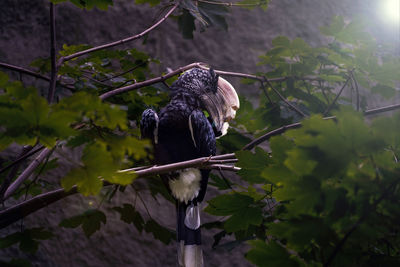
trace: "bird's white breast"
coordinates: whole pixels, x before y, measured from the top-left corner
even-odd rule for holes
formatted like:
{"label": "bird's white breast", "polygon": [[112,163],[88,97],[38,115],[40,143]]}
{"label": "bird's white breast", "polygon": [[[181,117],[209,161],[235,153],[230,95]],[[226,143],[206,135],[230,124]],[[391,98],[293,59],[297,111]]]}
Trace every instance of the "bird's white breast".
{"label": "bird's white breast", "polygon": [[200,188],[201,175],[200,170],[193,168],[189,168],[181,171],[177,179],[171,179],[169,182],[169,186],[174,197],[180,201],[187,203],[195,198],[199,194]]}

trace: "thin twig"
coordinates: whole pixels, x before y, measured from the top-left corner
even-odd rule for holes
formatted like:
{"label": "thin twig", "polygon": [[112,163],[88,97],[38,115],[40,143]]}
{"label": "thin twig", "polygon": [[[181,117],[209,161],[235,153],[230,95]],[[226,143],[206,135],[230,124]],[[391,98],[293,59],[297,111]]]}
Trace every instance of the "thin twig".
{"label": "thin twig", "polygon": [[30,164],[21,174],[8,188],[4,195],[4,200],[5,200],[11,196],[25,180],[27,180],[34,171],[39,165],[51,152],[51,150],[47,148],[45,148],[38,156],[38,157],[33,160]]}
{"label": "thin twig", "polygon": [[335,98],[328,107],[323,114],[325,116],[327,115],[335,104],[342,93],[344,89],[348,83],[351,78],[351,75],[352,71],[350,71],[350,75],[348,77],[346,81]]}
{"label": "thin twig", "polygon": [[302,125],[300,122],[288,125],[286,125],[271,131],[255,139],[254,140],[243,147],[242,150],[250,150],[256,146],[267,140],[271,137],[277,135],[278,135],[290,129],[293,129],[301,127]]}
{"label": "thin twig", "polygon": [[[250,150],[256,146],[267,140],[271,137],[282,133],[286,131],[286,130],[298,128],[302,126],[300,122],[288,125],[286,125],[271,131],[255,139],[243,147],[242,150]],[[398,109],[400,109],[400,104],[394,104],[396,105],[387,106],[364,111],[363,114],[366,116],[373,115]],[[336,119],[336,116],[330,116],[328,117],[327,117],[322,118],[326,120],[329,119]]]}
{"label": "thin twig", "polygon": [[128,69],[128,70],[115,75],[101,80],[99,81],[103,82],[119,77],[133,71],[138,68],[148,63],[148,61],[144,61],[130,69]]}
{"label": "thin twig", "polygon": [[260,83],[262,90],[264,94],[267,98],[270,104],[274,104],[273,103],[267,91],[263,82],[261,80]]}
{"label": "thin twig", "polygon": [[353,72],[350,73],[350,74],[353,82],[355,86],[356,92],[356,110],[359,111],[360,107],[360,99],[359,88],[357,80],[356,80]]}
{"label": "thin twig", "polygon": [[36,153],[44,148],[44,146],[39,146],[39,147],[22,156],[18,157],[18,158],[8,165],[0,169],[0,173],[2,173],[12,167],[18,164],[25,159]]}
{"label": "thin twig", "polygon": [[264,80],[273,91],[278,95],[280,99],[288,105],[291,109],[295,111],[299,114],[304,117],[308,117],[302,111],[292,104],[284,97],[283,97],[277,89],[273,87],[271,83],[268,79],[264,77]]}
{"label": "thin twig", "polygon": [[110,97],[133,90],[147,86],[163,81],[181,73],[189,69],[191,69],[196,67],[200,67],[205,63],[196,62],[198,63],[193,63],[179,68],[167,74],[141,82],[136,83],[134,84],[119,88],[113,90],[100,95],[100,99],[104,100]]}
{"label": "thin twig", "polygon": [[43,80],[50,81],[50,79],[49,77],[33,71],[26,69],[22,67],[17,66],[10,64],[2,62],[0,62],[0,67],[1,67],[15,71],[29,75]]}
{"label": "thin twig", "polygon": [[[12,168],[3,182],[0,187],[0,202],[3,202],[4,193],[5,193],[11,183],[12,180],[16,175],[19,169],[21,161],[17,162],[19,163],[13,165],[13,168]],[[21,158],[26,155],[29,151],[31,151],[33,147],[31,146],[24,146],[21,151],[17,158]]]}
{"label": "thin twig", "polygon": [[51,70],[50,83],[48,97],[48,102],[51,103],[53,102],[56,88],[57,78],[58,67],[56,63],[56,53],[55,48],[56,44],[56,40],[55,15],[55,8],[54,4],[50,2],[50,48],[51,66]]}
{"label": "thin twig", "polygon": [[136,35],[110,43],[98,46],[88,49],[63,57],[60,58],[58,62],[58,66],[60,66],[65,62],[70,60],[87,54],[96,51],[101,50],[119,45],[138,39],[142,37],[148,33],[156,28],[168,18],[179,5],[179,1],[177,1],[177,2],[159,21],[147,29],[140,33]]}
{"label": "thin twig", "polygon": [[263,1],[260,1],[256,3],[242,3],[224,2],[219,2],[204,0],[195,0],[198,2],[215,5],[220,5],[228,7],[236,6],[239,7],[249,7],[260,6],[264,4],[266,4],[266,2],[264,3],[261,2]]}

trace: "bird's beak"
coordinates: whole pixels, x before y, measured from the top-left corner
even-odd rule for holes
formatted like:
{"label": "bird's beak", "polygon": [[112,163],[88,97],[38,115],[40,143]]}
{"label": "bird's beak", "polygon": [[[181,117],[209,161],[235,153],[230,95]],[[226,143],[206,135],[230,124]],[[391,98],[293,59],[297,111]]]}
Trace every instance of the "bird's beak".
{"label": "bird's beak", "polygon": [[209,93],[202,95],[203,102],[207,111],[210,115],[215,129],[216,135],[218,137],[225,135],[229,126],[229,121],[235,118],[236,112],[239,109],[240,105],[238,96],[235,90],[231,84],[223,78],[219,77],[218,80],[218,88],[216,94]]}

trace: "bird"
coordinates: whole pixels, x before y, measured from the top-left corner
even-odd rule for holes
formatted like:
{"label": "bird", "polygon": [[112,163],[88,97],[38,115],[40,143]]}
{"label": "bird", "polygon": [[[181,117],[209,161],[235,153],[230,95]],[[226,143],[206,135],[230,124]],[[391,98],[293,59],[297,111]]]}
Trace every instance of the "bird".
{"label": "bird", "polygon": [[[146,109],[142,114],[140,125],[142,138],[151,139],[154,149],[154,163],[158,165],[168,164],[203,157],[208,157],[216,154],[216,139],[226,134],[229,126],[229,121],[235,118],[236,112],[240,108],[239,98],[234,88],[228,81],[221,77],[212,69],[192,68],[181,75],[170,87],[170,102],[157,113],[152,109]],[[161,175],[161,179],[176,202],[178,254],[178,265],[182,267],[200,267],[204,265],[201,246],[200,215],[201,204],[205,197],[210,170],[193,168],[188,168],[170,173]]]}

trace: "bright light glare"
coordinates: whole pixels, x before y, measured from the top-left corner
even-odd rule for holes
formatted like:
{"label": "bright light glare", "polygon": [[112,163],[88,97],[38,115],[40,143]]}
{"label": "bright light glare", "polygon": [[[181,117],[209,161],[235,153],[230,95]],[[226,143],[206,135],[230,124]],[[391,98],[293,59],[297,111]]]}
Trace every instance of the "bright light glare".
{"label": "bright light glare", "polygon": [[400,0],[383,0],[382,3],[382,9],[384,13],[383,16],[385,16],[388,22],[395,23],[397,24],[400,23]]}

